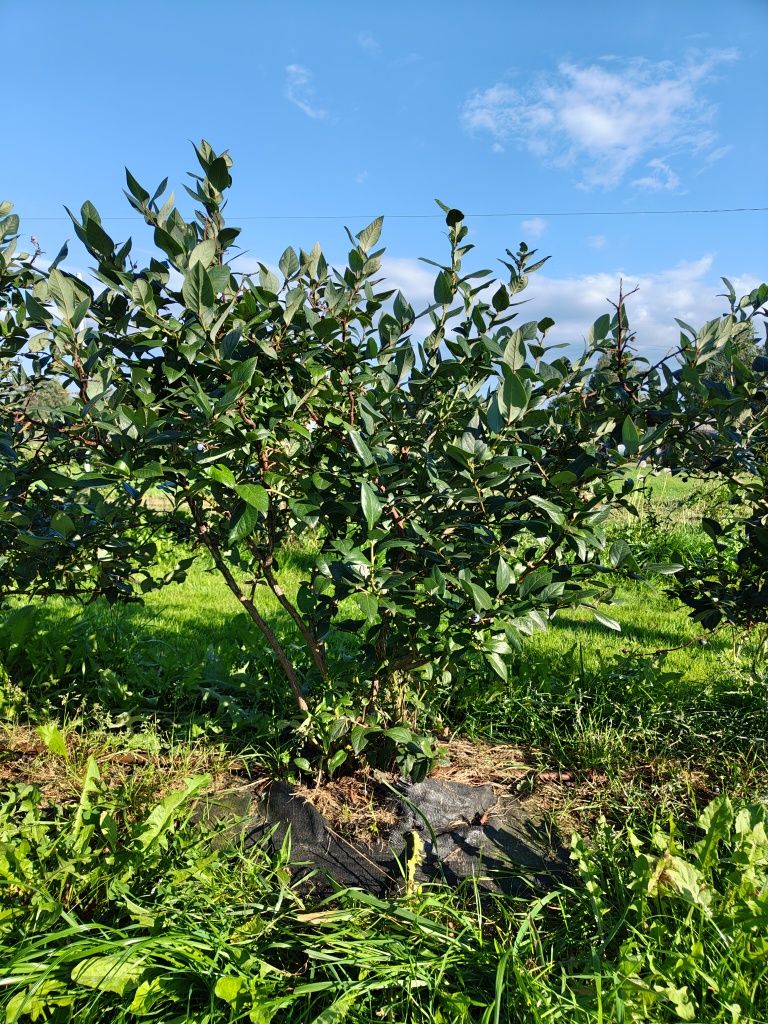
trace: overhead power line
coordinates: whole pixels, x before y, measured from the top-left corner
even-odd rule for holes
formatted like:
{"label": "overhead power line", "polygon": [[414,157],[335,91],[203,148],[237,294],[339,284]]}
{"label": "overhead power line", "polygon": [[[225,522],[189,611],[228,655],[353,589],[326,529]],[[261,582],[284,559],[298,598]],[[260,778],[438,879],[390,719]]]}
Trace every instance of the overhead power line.
{"label": "overhead power line", "polygon": [[[711,208],[668,210],[604,210],[531,212],[527,211],[509,212],[480,212],[463,214],[467,218],[530,218],[607,217],[697,215],[768,212],[768,207],[739,207],[737,208]],[[329,214],[256,214],[230,217],[231,222],[268,220],[281,221],[335,220],[348,221],[371,219],[380,215],[364,214],[333,215]],[[385,220],[442,219],[445,214],[439,213],[427,214],[383,214]],[[66,221],[70,218],[63,216],[40,216],[25,214],[25,219],[37,221]],[[101,217],[102,221],[135,221],[137,217],[108,215]]]}

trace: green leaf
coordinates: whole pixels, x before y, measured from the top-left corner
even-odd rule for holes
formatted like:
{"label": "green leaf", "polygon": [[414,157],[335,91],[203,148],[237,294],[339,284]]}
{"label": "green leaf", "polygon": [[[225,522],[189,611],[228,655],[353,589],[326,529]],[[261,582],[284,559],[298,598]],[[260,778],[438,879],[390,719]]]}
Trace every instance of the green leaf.
{"label": "green leaf", "polygon": [[207,178],[218,192],[222,192],[231,186],[231,178],[227,161],[222,155],[211,162],[207,169]]}
{"label": "green leaf", "polygon": [[222,976],[217,979],[214,989],[214,994],[219,998],[230,1004],[236,1003],[240,994],[244,988],[247,988],[247,979],[242,976]]}
{"label": "green leaf", "polygon": [[505,362],[501,364],[502,375],[502,387],[499,397],[499,407],[503,415],[509,423],[521,417],[527,407],[529,399],[528,393],[522,380]]}
{"label": "green leaf", "polygon": [[400,325],[413,321],[415,315],[412,306],[403,295],[402,292],[398,291],[393,301],[393,314]]}
{"label": "green leaf", "polygon": [[206,774],[196,776],[187,780],[183,789],[171,792],[157,805],[153,809],[144,821],[136,828],[133,838],[142,851],[147,852],[155,843],[162,842],[178,817],[178,812],[185,802],[210,783],[212,776]]}
{"label": "green leaf", "polygon": [[355,754],[361,753],[367,745],[370,734],[380,731],[375,728],[372,729],[360,723],[356,723],[352,728],[350,734],[350,743]]}
{"label": "green leaf", "polygon": [[166,224],[169,220],[170,216],[174,209],[175,203],[175,193],[171,192],[169,196],[157,214],[157,222],[163,230]]}
{"label": "green leaf", "polygon": [[260,263],[259,280],[261,289],[274,295],[278,293],[280,289],[280,283],[276,275],[266,266]]}
{"label": "green leaf", "polygon": [[510,304],[510,300],[507,288],[502,284],[492,296],[492,305],[497,312],[501,312],[508,308]]}
{"label": "green leaf", "polygon": [[210,313],[215,301],[214,291],[207,273],[202,263],[196,262],[185,275],[182,290],[183,299],[187,307],[198,315],[202,321]]}
{"label": "green leaf", "polygon": [[380,216],[374,219],[370,224],[357,234],[357,238],[361,249],[367,253],[378,241],[380,237],[384,218]]}
{"label": "green leaf", "polygon": [[20,221],[18,215],[14,214],[6,217],[0,221],[0,241],[18,234]]}
{"label": "green leaf", "polygon": [[368,527],[368,531],[372,530],[381,517],[382,511],[382,505],[374,491],[366,480],[361,481],[361,504]]}
{"label": "green leaf", "polygon": [[648,562],[643,564],[643,568],[646,572],[655,573],[662,575],[674,575],[682,571],[684,567],[681,563],[656,563]]}
{"label": "green leaf", "polygon": [[622,440],[627,454],[631,455],[636,453],[640,446],[640,436],[636,427],[630,416],[626,416],[622,426]]}
{"label": "green leaf", "polygon": [[611,322],[610,314],[603,314],[594,322],[587,335],[587,340],[588,344],[593,344],[606,338],[610,330]]}
{"label": "green leaf", "polygon": [[101,991],[114,993],[121,996],[137,987],[147,972],[145,959],[141,954],[137,956],[128,949],[123,952],[89,958],[78,963],[71,973],[72,980],[83,986]]}
{"label": "green leaf", "polygon": [[250,506],[265,514],[269,511],[269,495],[267,490],[263,487],[259,485],[246,483],[234,486],[236,493]]}
{"label": "green leaf", "polygon": [[370,450],[357,429],[348,428],[348,434],[356,451],[364,466],[368,467],[374,464],[374,459]]}
{"label": "green leaf", "polygon": [[50,271],[48,278],[48,292],[58,309],[60,315],[69,321],[77,304],[76,296],[73,284],[67,276],[57,269]]}
{"label": "green leaf", "polygon": [[51,518],[50,524],[52,529],[66,537],[68,537],[75,532],[75,525],[70,516],[63,512],[57,512]]}
{"label": "green leaf", "polygon": [[[354,987],[349,991],[344,992],[338,996],[317,1015],[312,1017],[311,1024],[341,1024],[349,1019],[350,1011],[354,1005],[360,1001],[359,991]],[[258,1019],[255,1024],[263,1024]]]}
{"label": "green leaf", "polygon": [[190,271],[197,263],[201,263],[204,268],[208,268],[214,262],[216,255],[216,239],[210,238],[199,243],[192,251],[189,258],[189,267]]}
{"label": "green leaf", "polygon": [[140,203],[145,204],[150,197],[148,192],[142,187],[127,168],[125,168],[126,181],[130,192]]}
{"label": "green leaf", "polygon": [[631,549],[628,543],[621,539],[617,539],[611,545],[609,552],[609,561],[612,568],[616,569],[623,565],[632,556]]}
{"label": "green leaf", "polygon": [[507,590],[513,579],[512,572],[509,566],[502,556],[499,556],[496,575],[496,585],[499,596]]}
{"label": "green leaf", "polygon": [[735,816],[732,801],[724,794],[711,801],[701,814],[697,822],[698,827],[705,832],[704,839],[696,844],[699,867],[706,869],[715,860],[717,845],[721,842],[729,839]]}
{"label": "green leaf", "polygon": [[[667,997],[674,1007],[678,1019],[691,1022],[695,1021],[697,1017],[697,1005],[690,992],[688,986],[676,987],[670,983],[659,990]],[[738,1020],[741,1015],[739,1012],[738,1016],[731,1017],[734,1021]]]}
{"label": "green leaf", "polygon": [[302,287],[297,287],[292,289],[287,293],[285,301],[285,308],[283,318],[286,324],[290,324],[298,311],[303,305],[306,299],[306,293]]}
{"label": "green leaf", "polygon": [[80,796],[71,829],[72,836],[76,839],[81,833],[84,815],[92,807],[92,798],[98,793],[99,787],[100,775],[97,763],[93,755],[89,755],[87,763]]}
{"label": "green leaf", "polygon": [[137,278],[134,282],[131,289],[131,297],[135,303],[145,309],[149,309],[153,314],[156,310],[156,302],[154,293],[152,287],[146,279],[142,278]]}
{"label": "green leaf", "polygon": [[183,251],[183,247],[177,239],[162,227],[157,225],[154,232],[154,243],[174,261]]}
{"label": "green leaf", "polygon": [[712,892],[700,870],[694,865],[666,851],[658,860],[648,884],[649,895],[661,892],[671,893],[696,906],[706,909],[712,904]]}
{"label": "green leaf", "polygon": [[518,330],[513,332],[510,336],[505,346],[503,356],[503,361],[512,371],[516,371],[524,365],[526,360],[526,347],[522,332]]}
{"label": "green leaf", "polygon": [[613,619],[597,610],[593,609],[593,616],[602,625],[614,631],[621,632],[621,625],[617,620]]}
{"label": "green leaf", "polygon": [[504,682],[508,682],[508,667],[505,661],[498,653],[492,652],[484,652],[484,656],[495,672]]}
{"label": "green leaf", "polygon": [[354,599],[368,623],[373,623],[377,618],[379,611],[379,601],[376,595],[367,591],[365,592],[359,592],[354,595]]}
{"label": "green leaf", "polygon": [[452,278],[450,272],[442,269],[435,280],[434,289],[434,298],[436,303],[440,305],[447,305],[453,300],[454,292],[452,285]]}
{"label": "green leaf", "polygon": [[259,522],[260,514],[259,510],[244,501],[240,503],[240,507],[228,536],[228,541],[230,545],[236,545],[252,534]]}
{"label": "green leaf", "polygon": [[566,525],[566,517],[562,509],[547,499],[542,498],[536,495],[530,495],[529,500],[532,504],[546,512],[551,521],[560,526]]}
{"label": "green leaf", "polygon": [[[89,248],[95,252],[100,258],[111,259],[114,253],[114,242],[102,227],[99,214],[90,202],[85,202],[82,207],[81,214],[83,222],[84,240]],[[75,225],[76,230],[82,240],[82,234],[78,229],[77,222],[73,215],[67,210]]]}
{"label": "green leaf", "polygon": [[335,752],[329,759],[327,763],[327,769],[330,776],[347,760],[348,755],[346,750],[341,749]]}
{"label": "green leaf", "polygon": [[384,735],[397,745],[403,745],[412,741],[413,737],[411,730],[403,726],[395,726],[384,731]]}
{"label": "green leaf", "polygon": [[289,246],[282,254],[279,261],[279,268],[287,280],[296,274],[300,267],[299,259],[294,249]]}
{"label": "green leaf", "polygon": [[469,596],[472,597],[475,607],[478,612],[488,610],[493,607],[493,599],[485,588],[471,580],[461,576],[459,581],[462,587]]}
{"label": "green leaf", "polygon": [[47,723],[37,727],[36,731],[49,752],[53,754],[64,758],[68,758],[68,753],[65,734],[58,726],[52,723]]}
{"label": "green leaf", "polygon": [[[222,265],[215,263],[209,267],[207,271],[211,285],[215,294],[225,293],[230,286],[232,275],[231,269],[226,265]],[[224,312],[220,327],[226,318],[228,310]]]}
{"label": "green leaf", "polygon": [[231,380],[233,384],[245,385],[246,386],[250,384],[255,372],[259,360],[257,356],[253,356],[237,364],[232,372]]}
{"label": "green leaf", "polygon": [[236,480],[234,475],[228,467],[221,465],[212,465],[207,468],[206,474],[210,480],[224,485],[233,489],[236,487]]}

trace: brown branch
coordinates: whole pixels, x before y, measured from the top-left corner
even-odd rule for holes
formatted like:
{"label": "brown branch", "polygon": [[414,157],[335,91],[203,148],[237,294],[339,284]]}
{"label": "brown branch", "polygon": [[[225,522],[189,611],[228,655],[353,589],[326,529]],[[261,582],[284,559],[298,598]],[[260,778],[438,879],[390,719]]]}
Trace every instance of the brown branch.
{"label": "brown branch", "polygon": [[192,499],[188,497],[187,502],[193,517],[198,537],[210,553],[217,568],[225,580],[229,588],[260,631],[273,651],[290,685],[299,708],[305,712],[309,710],[301,690],[296,672],[279,640],[267,622],[262,618],[253,601],[244,594],[223,557],[217,542],[211,534],[203,519],[202,512]]}
{"label": "brown branch", "polygon": [[540,557],[526,568],[526,570],[514,581],[518,584],[534,571],[547,562],[552,554],[558,549],[565,539],[566,534],[561,534],[559,538],[552,542]]}
{"label": "brown branch", "polygon": [[722,629],[733,624],[729,621],[725,620],[710,630],[708,634],[700,634],[685,642],[677,646],[666,648],[657,649],[653,651],[634,652],[628,648],[623,649],[622,653],[632,657],[643,658],[651,658],[690,648],[691,646],[698,645],[704,646],[707,642],[709,638]]}
{"label": "brown branch", "polygon": [[78,377],[79,385],[79,397],[84,404],[87,404],[89,400],[87,390],[90,379],[86,373],[78,352],[76,348],[72,353],[73,365]]}
{"label": "brown branch", "polygon": [[242,397],[236,401],[236,406],[239,415],[244,424],[252,430],[257,430],[257,423],[245,412],[245,401]]}
{"label": "brown branch", "polygon": [[618,303],[608,302],[616,310],[617,318],[617,331],[615,347],[617,379],[623,390],[634,398],[626,383],[626,377],[624,359],[626,346],[635,335],[631,332],[624,334],[624,311],[626,299],[630,297],[639,290],[639,285],[625,296],[623,292],[623,281],[620,281]]}
{"label": "brown branch", "polygon": [[268,559],[261,562],[261,569],[265,580],[275,597],[294,622],[300,633],[308,649],[314,663],[322,678],[328,679],[328,671],[321,645],[313,631],[304,620],[299,612],[288,598],[274,575]]}

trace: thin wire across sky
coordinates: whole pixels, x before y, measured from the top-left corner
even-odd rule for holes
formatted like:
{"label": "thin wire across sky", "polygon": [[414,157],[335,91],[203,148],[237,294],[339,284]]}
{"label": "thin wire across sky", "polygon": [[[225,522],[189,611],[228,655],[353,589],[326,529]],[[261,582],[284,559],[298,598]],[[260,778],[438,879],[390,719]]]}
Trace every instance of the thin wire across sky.
{"label": "thin wire across sky", "polygon": [[[530,212],[526,211],[465,213],[465,218],[529,218],[606,217],[700,215],[768,212],[768,207],[733,207],[669,210],[614,210]],[[389,220],[442,219],[445,215],[441,213],[419,214],[259,214],[238,216],[230,213],[229,221],[266,221],[331,220],[350,221],[381,216]],[[50,216],[39,216],[26,213],[25,219],[40,221],[68,221],[68,217],[62,215]],[[135,217],[120,215],[116,216],[106,215],[101,217],[101,221],[134,221]]]}

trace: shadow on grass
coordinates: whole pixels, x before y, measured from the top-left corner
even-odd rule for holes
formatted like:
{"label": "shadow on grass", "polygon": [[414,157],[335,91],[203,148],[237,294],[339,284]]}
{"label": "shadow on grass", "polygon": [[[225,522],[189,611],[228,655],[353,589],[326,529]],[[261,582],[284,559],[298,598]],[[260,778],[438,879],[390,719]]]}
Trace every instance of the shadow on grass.
{"label": "shadow on grass", "polygon": [[[40,721],[53,716],[83,720],[87,725],[135,731],[150,729],[192,737],[210,735],[226,742],[230,736],[239,748],[250,739],[279,736],[296,709],[293,699],[272,652],[248,617],[234,603],[190,606],[183,593],[172,594],[170,587],[160,602],[110,606],[101,601],[85,607],[62,601],[36,606],[1,655],[7,679],[0,673],[0,708],[7,716]],[[264,614],[312,686],[311,667],[302,663],[289,618],[281,610],[265,609]],[[10,622],[7,613],[0,622]]]}
{"label": "shadow on grass", "polygon": [[[730,645],[726,635],[709,633],[702,628],[699,633],[682,635],[679,627],[666,629],[624,622],[621,625],[621,632],[614,634],[614,643],[620,643],[621,647],[630,648],[634,644],[644,653],[651,654],[668,649],[673,650],[690,643],[691,647],[702,639],[708,648],[715,651],[726,651]],[[582,620],[572,615],[560,613],[551,627],[553,633],[571,637],[575,640],[586,637],[593,638],[597,647],[605,645],[607,631],[605,627],[589,621]],[[641,653],[633,649],[632,653]]]}

